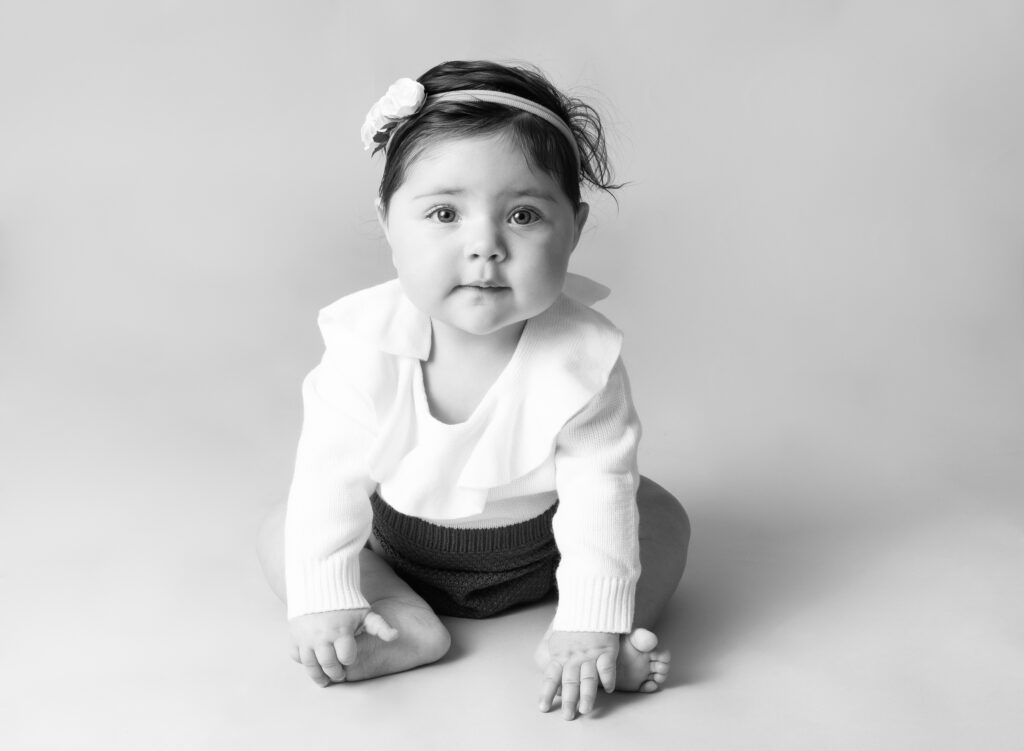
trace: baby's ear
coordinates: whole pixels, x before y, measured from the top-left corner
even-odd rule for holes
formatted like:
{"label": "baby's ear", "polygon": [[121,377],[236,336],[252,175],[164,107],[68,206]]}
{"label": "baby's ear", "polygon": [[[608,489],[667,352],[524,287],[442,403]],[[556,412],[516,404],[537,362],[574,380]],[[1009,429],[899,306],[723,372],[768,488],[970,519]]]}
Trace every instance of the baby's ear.
{"label": "baby's ear", "polygon": [[383,204],[379,196],[374,202],[376,211],[377,219],[387,239],[388,233],[387,220],[384,211]]}
{"label": "baby's ear", "polygon": [[575,216],[575,231],[573,245],[574,249],[581,236],[589,215],[590,205],[585,202],[581,202]]}

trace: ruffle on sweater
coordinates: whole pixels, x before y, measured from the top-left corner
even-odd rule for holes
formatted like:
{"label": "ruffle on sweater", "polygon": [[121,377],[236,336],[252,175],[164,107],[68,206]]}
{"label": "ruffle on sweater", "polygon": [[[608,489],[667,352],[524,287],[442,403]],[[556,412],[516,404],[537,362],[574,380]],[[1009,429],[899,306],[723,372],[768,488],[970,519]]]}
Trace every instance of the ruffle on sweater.
{"label": "ruffle on sweater", "polygon": [[[547,311],[528,321],[511,360],[468,420],[456,425],[442,425],[427,414],[420,363],[430,357],[431,321],[406,298],[397,279],[343,298],[321,311],[320,326],[327,349],[344,372],[337,374],[361,394],[360,403],[372,405],[377,435],[367,448],[366,464],[374,481],[391,484],[392,493],[387,502],[406,515],[443,520],[478,515],[484,508],[489,490],[507,484],[539,468],[550,458],[557,435],[564,425],[604,388],[621,351],[622,335],[605,317],[564,294]],[[607,289],[582,277],[574,277],[568,289],[590,303],[607,295]]]}

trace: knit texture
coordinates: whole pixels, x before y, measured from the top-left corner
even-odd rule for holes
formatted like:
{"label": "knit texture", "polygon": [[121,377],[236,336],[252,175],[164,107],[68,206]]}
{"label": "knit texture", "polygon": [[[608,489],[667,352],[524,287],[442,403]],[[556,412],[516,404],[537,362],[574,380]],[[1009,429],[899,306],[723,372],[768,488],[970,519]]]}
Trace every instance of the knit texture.
{"label": "knit texture", "polygon": [[540,600],[552,591],[559,557],[552,530],[553,507],[533,519],[503,527],[472,529],[443,527],[397,512],[376,493],[370,498],[373,511],[373,536],[383,556],[397,573],[439,614],[470,618],[486,618],[518,605]]}

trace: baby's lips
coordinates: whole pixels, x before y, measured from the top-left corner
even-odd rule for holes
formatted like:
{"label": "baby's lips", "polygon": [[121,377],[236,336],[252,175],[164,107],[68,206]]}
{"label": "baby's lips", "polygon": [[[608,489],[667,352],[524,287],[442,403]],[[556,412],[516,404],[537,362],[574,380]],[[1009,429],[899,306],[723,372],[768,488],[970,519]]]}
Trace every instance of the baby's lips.
{"label": "baby's lips", "polygon": [[488,288],[505,288],[508,286],[494,281],[484,280],[479,280],[475,281],[467,282],[460,286]]}

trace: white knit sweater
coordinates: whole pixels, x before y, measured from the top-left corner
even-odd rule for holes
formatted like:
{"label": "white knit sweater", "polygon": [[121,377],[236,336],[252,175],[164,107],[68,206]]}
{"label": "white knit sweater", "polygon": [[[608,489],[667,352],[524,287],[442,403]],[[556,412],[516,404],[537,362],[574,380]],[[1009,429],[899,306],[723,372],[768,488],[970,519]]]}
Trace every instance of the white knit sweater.
{"label": "white knit sweater", "polygon": [[631,629],[636,582],[639,574],[636,453],[640,430],[620,352],[622,335],[603,316],[563,294],[550,309],[528,321],[513,357],[467,421],[444,426],[429,415],[420,366],[430,355],[430,319],[413,306],[395,280],[349,295],[321,311],[320,326],[327,347],[322,361],[303,382],[304,422],[288,504],[286,528],[286,570],[289,616],[369,606],[359,589],[359,552],[370,535],[372,515],[368,498],[375,489],[398,511],[449,526],[498,526],[534,516],[559,499],[553,526],[561,560],[557,573],[559,599],[554,622],[555,629],[623,633]]}

